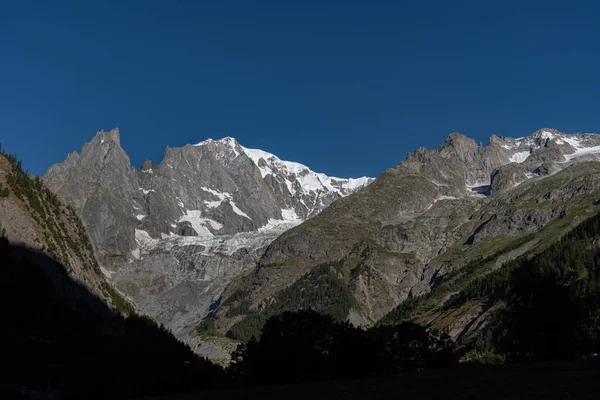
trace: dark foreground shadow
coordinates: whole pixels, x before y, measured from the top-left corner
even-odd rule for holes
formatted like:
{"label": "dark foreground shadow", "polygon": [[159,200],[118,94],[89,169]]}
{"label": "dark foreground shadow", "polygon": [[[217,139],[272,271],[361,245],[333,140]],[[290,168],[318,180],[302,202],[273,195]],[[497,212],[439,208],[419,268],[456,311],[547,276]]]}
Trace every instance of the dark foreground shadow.
{"label": "dark foreground shadow", "polygon": [[178,341],[167,331],[148,318],[135,315],[124,318],[115,312],[85,287],[71,278],[62,266],[46,255],[23,246],[11,244],[5,238],[0,241],[0,398],[23,398],[21,394],[32,391],[51,393],[56,398],[128,398],[218,388],[223,384],[224,374],[222,369],[192,353],[189,347]]}
{"label": "dark foreground shadow", "polygon": [[358,380],[336,380],[255,388],[159,397],[165,400],[234,400],[238,399],[275,400],[283,399],[290,400],[364,400],[387,399],[420,400],[474,400],[483,399],[487,400],[572,399],[597,399],[600,388],[600,362],[592,361],[572,361],[479,367],[465,367],[446,369],[417,371]]}

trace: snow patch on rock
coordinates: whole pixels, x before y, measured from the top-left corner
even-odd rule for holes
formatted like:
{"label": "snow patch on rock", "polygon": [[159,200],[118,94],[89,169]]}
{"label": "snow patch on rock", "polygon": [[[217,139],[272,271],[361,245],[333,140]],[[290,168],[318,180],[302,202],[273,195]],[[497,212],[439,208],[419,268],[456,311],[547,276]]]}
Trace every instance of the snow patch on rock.
{"label": "snow patch on rock", "polygon": [[186,214],[180,218],[179,222],[189,222],[198,235],[199,236],[213,236],[213,233],[210,231],[209,226],[214,230],[220,230],[223,226],[222,224],[216,221],[206,218],[202,217],[202,211],[198,210],[186,210]]}
{"label": "snow patch on rock", "polygon": [[263,226],[258,229],[259,232],[263,232],[275,229],[280,229],[284,227],[288,229],[301,223],[302,219],[296,214],[295,210],[291,209],[281,209],[282,219],[269,219],[267,224]]}
{"label": "snow patch on rock", "polygon": [[202,191],[203,190],[210,193],[219,199],[215,201],[209,201],[205,200],[204,202],[208,208],[214,208],[218,207],[225,201],[229,202],[232,207],[233,211],[237,214],[251,220],[251,218],[238,207],[232,199],[234,197],[230,193],[226,192],[220,192],[206,187],[202,187]]}
{"label": "snow patch on rock", "polygon": [[530,151],[520,151],[522,152],[518,152],[512,155],[509,160],[514,163],[523,163],[529,157],[530,153]]}

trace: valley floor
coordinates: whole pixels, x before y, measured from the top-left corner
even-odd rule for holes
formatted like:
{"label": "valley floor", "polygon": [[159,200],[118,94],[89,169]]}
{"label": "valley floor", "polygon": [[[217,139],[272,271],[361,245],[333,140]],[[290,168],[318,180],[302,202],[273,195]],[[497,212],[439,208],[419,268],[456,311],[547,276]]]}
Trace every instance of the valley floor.
{"label": "valley floor", "polygon": [[258,399],[264,400],[273,399],[342,399],[371,400],[383,398],[422,399],[563,399],[597,399],[600,394],[600,361],[528,364],[491,367],[465,367],[443,370],[432,370],[367,379],[348,381],[331,381],[240,390],[218,391],[159,398],[167,400]]}

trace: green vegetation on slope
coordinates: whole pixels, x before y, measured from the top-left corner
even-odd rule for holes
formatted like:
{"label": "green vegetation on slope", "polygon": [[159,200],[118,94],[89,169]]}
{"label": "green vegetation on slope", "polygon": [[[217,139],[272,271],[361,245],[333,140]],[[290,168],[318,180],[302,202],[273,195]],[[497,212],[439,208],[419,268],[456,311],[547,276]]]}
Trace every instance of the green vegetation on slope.
{"label": "green vegetation on slope", "polygon": [[335,320],[342,321],[346,320],[351,308],[359,308],[349,289],[344,277],[343,263],[330,264],[317,267],[290,286],[276,295],[274,300],[261,310],[255,310],[249,311],[249,303],[245,298],[245,293],[237,293],[233,295],[224,302],[224,306],[230,306],[228,312],[230,316],[248,313],[246,317],[230,328],[226,335],[236,340],[247,341],[253,337],[258,337],[263,326],[269,317],[288,311],[295,311],[305,309],[309,309],[332,316]]}
{"label": "green vegetation on slope", "polygon": [[[82,224],[72,207],[63,205],[55,194],[47,188],[39,177],[30,177],[27,172],[23,170],[21,161],[14,155],[0,152],[8,161],[12,167],[7,182],[12,192],[27,208],[30,214],[43,230],[43,234],[47,243],[46,251],[67,268],[71,268],[69,252],[74,252],[84,264],[84,268],[91,269],[97,268],[93,255],[92,245]],[[74,226],[75,232],[69,232],[64,221],[68,220],[70,226]],[[5,192],[9,188],[3,188]]]}

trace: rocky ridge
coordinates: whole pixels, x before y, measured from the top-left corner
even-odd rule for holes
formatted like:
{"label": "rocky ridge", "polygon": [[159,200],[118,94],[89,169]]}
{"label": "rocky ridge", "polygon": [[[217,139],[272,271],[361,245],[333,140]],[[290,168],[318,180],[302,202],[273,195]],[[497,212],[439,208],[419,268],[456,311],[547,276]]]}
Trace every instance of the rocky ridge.
{"label": "rocky ridge", "polygon": [[[453,132],[437,150],[417,149],[395,168],[388,170],[362,191],[337,201],[317,216],[286,232],[271,243],[255,269],[227,289],[225,298],[216,312],[213,323],[223,332],[252,332],[260,318],[281,309],[292,309],[298,305],[286,301],[304,285],[308,273],[328,266],[335,270],[346,291],[353,299],[345,316],[356,324],[374,324],[406,300],[427,294],[445,279],[455,276],[462,267],[474,260],[488,260],[476,273],[484,273],[525,252],[534,251],[595,210],[599,187],[597,179],[600,154],[600,136],[593,134],[566,134],[553,129],[542,129],[529,136],[517,139],[493,136],[486,147],[462,135]],[[458,337],[472,319],[466,319],[452,328],[454,337]],[[422,323],[435,324],[435,313]],[[477,275],[461,275],[461,283]]]}

